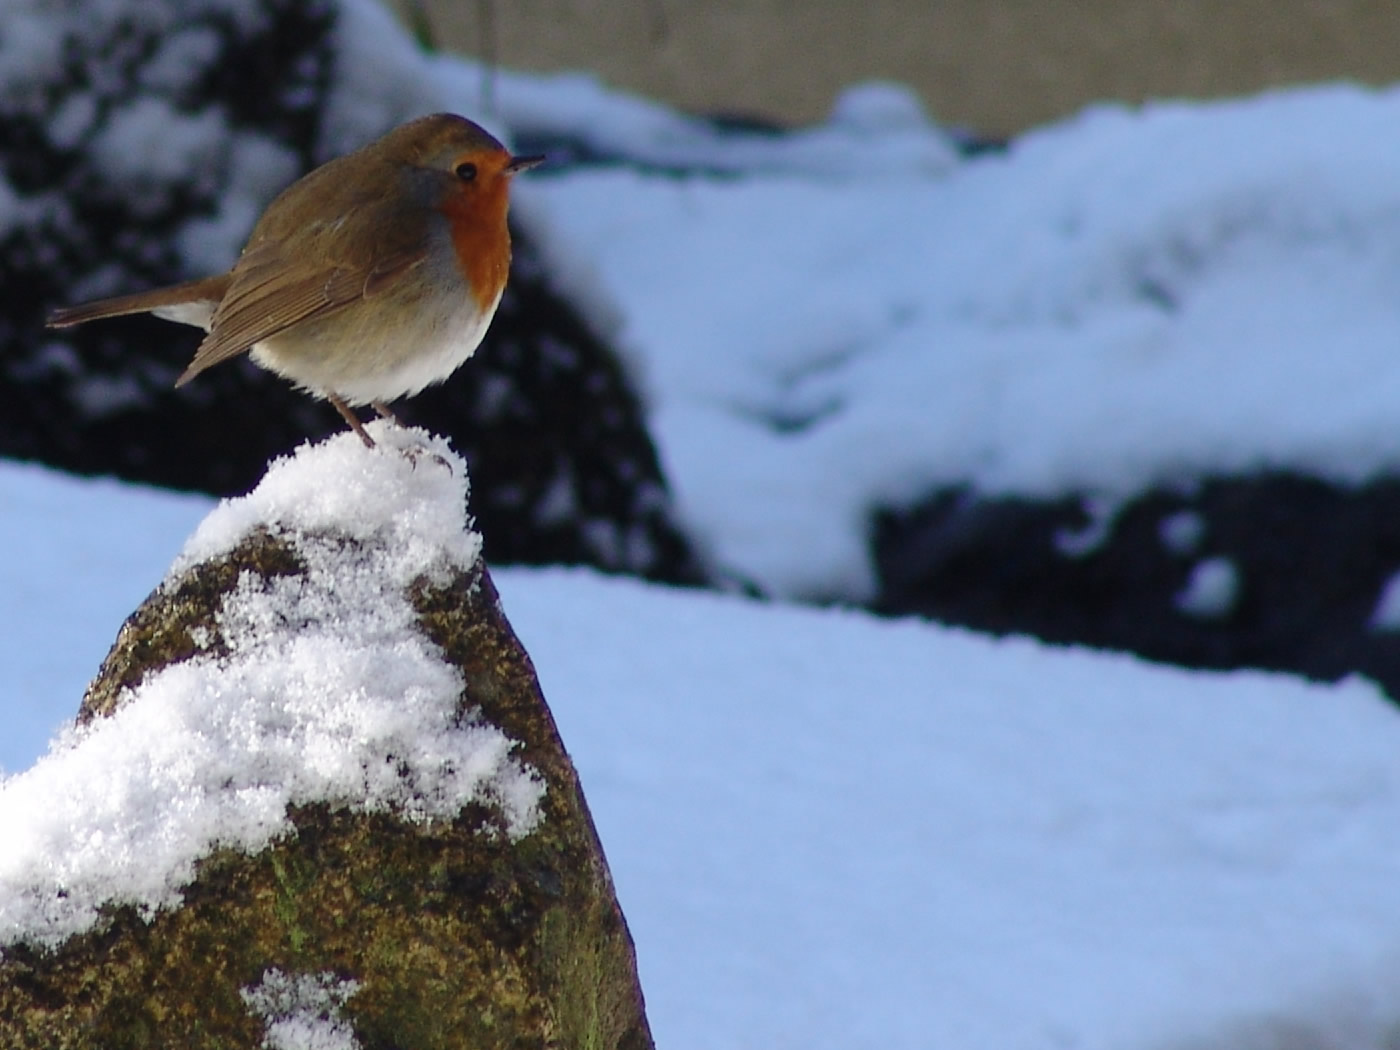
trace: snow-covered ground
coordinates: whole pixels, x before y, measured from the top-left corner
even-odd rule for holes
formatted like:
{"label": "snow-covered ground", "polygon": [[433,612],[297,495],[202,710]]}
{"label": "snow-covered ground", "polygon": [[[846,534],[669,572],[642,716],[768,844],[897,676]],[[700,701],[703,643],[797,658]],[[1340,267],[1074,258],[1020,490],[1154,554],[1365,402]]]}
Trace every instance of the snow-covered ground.
{"label": "snow-covered ground", "polygon": [[124,621],[154,588],[188,536],[213,505],[208,498],[134,487],[115,481],[70,478],[34,465],[0,462],[0,547],[8,553],[0,562],[0,664],[4,681],[0,738],[0,771],[12,772],[31,763],[63,720],[72,719],[85,689]]}
{"label": "snow-covered ground", "polygon": [[[1382,1048],[1400,1020],[1400,838],[1400,715],[1366,682],[1327,687],[1253,673],[1222,675],[1154,667],[1128,657],[984,638],[935,625],[666,589],[574,570],[497,570],[505,609],[532,655],[593,809],[634,934],[657,1045],[687,1050],[751,1048],[1090,1048],[1321,1045]],[[126,608],[155,583],[208,504],[0,463],[10,547],[37,550],[23,604],[6,609],[6,622],[35,624],[5,666],[46,696],[42,717],[0,740],[0,762],[20,772],[41,750],[38,729],[75,711],[79,677],[93,671]],[[61,751],[0,787],[0,823],[35,841],[96,843],[92,820],[120,822],[122,806],[81,805],[83,758]],[[322,457],[262,508],[314,505],[324,517],[367,497],[359,443],[345,434],[340,457]],[[149,755],[124,765],[109,754],[102,787],[122,768],[171,771],[160,783],[198,811],[199,768]],[[202,528],[195,550],[255,520],[246,507]],[[296,713],[250,699],[244,720],[284,730]],[[314,710],[302,740],[324,769],[335,742],[312,732]],[[217,679],[186,697],[194,706],[227,703]],[[91,578],[80,565],[102,551],[124,569]],[[188,850],[155,806],[143,827]],[[220,748],[214,724],[196,735],[203,751]],[[8,857],[0,876],[35,875]],[[430,485],[427,469],[407,472],[407,485]],[[169,890],[140,871],[157,901]],[[392,505],[413,505],[412,492],[397,490]],[[116,792],[138,803],[151,789]]]}

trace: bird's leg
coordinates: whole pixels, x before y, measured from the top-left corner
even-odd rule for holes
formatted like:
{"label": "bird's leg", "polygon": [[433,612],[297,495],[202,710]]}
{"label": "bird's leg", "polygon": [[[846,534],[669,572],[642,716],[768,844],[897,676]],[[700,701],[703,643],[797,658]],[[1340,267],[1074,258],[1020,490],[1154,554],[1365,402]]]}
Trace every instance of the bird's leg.
{"label": "bird's leg", "polygon": [[400,427],[405,426],[389,407],[388,405],[381,401],[372,401],[371,405],[380,416],[385,419]]}
{"label": "bird's leg", "polygon": [[374,441],[366,431],[361,421],[344,400],[333,394],[328,393],[327,398],[349,425],[354,432],[358,435],[366,447],[372,449],[376,447]]}

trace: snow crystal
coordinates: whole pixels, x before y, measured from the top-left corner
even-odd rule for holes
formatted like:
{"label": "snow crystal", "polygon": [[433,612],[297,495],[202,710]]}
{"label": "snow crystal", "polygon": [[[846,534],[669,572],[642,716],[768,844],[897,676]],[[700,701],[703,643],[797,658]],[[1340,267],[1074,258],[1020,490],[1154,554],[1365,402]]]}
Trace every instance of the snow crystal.
{"label": "snow crystal", "polygon": [[[1373,685],[1356,678],[1328,687],[1279,675],[1195,673],[1087,650],[990,639],[924,622],[738,600],[563,569],[499,571],[504,607],[528,648],[582,777],[636,945],[656,1039],[681,1050],[799,1044],[818,1050],[858,1047],[1042,1050],[1051,1042],[1088,1048],[1327,1046],[1385,1050],[1400,1020],[1393,991],[1400,978],[1400,851],[1400,716]],[[139,590],[190,525],[164,516],[175,497],[0,463],[7,528],[64,539],[72,570],[6,575],[7,592],[26,595],[8,619],[60,622],[95,589],[117,589],[83,564],[130,534],[164,534],[166,547],[124,571]],[[111,620],[72,640],[70,657],[96,661],[110,642]],[[57,711],[72,704],[57,684],[49,690]]]}
{"label": "snow crystal", "polygon": [[1235,606],[1241,586],[1239,570],[1231,558],[1220,556],[1202,560],[1194,566],[1183,590],[1174,597],[1176,609],[1186,615],[1201,619],[1218,619],[1227,616]]}
{"label": "snow crystal", "polygon": [[290,975],[276,968],[269,968],[257,985],[242,990],[240,994],[250,1009],[265,1021],[265,1035],[261,1046],[267,1050],[357,1050],[360,1046],[349,1023],[339,1016],[341,1008],[361,987],[354,980],[342,980],[330,973]]}
{"label": "snow crystal", "polygon": [[0,782],[0,943],[21,939],[53,944],[92,925],[103,903],[133,903],[145,913],[177,903],[197,860],[217,844],[255,851],[289,829],[287,807],[321,801],[367,810],[392,810],[413,821],[449,818],[470,800],[495,803],[512,839],[525,835],[536,825],[544,786],[537,773],[512,755],[516,743],[494,726],[458,714],[462,677],[419,630],[405,590],[417,579],[443,581],[478,558],[481,537],[467,529],[465,465],[443,441],[376,421],[377,449],[367,450],[348,432],[275,463],[253,494],[221,503],[199,527],[162,586],[169,589],[196,563],[218,557],[258,526],[292,544],[305,573],[266,579],[245,573],[226,597],[216,619],[228,652],[171,665],[149,676],[113,715],[66,733],[31,770]]}

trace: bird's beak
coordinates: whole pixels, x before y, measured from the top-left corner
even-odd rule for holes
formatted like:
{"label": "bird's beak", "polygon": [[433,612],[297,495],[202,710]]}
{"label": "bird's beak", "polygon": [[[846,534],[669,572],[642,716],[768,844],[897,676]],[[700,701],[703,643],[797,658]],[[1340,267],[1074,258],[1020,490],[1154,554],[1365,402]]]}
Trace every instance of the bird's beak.
{"label": "bird's beak", "polygon": [[547,159],[545,155],[517,156],[510,159],[504,167],[503,171],[509,177],[540,165]]}

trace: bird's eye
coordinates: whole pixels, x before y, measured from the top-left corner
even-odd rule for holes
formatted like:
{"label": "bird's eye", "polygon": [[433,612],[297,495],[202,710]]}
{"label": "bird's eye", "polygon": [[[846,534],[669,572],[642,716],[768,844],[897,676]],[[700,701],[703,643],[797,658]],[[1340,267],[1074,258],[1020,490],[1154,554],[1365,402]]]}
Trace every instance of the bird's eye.
{"label": "bird's eye", "polygon": [[477,168],[475,164],[469,162],[465,162],[458,165],[455,169],[455,173],[458,178],[465,182],[473,181],[477,175]]}

